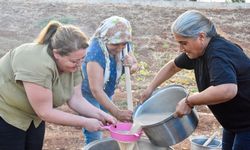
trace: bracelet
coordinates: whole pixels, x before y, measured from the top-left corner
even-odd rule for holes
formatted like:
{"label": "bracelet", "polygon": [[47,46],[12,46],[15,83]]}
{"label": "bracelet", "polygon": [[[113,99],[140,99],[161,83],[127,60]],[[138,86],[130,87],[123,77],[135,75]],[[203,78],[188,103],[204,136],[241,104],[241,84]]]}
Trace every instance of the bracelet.
{"label": "bracelet", "polygon": [[188,102],[188,99],[189,95],[188,95],[185,100],[186,105],[190,107],[192,110],[194,107],[190,102],[189,100]]}

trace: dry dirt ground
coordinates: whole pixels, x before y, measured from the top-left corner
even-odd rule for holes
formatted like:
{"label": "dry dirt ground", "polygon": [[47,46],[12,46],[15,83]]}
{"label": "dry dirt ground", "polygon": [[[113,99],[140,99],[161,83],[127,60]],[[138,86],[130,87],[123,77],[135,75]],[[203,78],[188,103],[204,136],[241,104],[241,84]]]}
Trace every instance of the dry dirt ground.
{"label": "dry dirt ground", "polygon": [[[132,76],[132,85],[134,101],[138,100],[139,94],[148,84],[160,67],[172,58],[178,54],[178,45],[174,41],[170,31],[171,24],[178,15],[188,9],[159,7],[135,5],[134,6],[122,4],[118,5],[106,4],[102,4],[66,3],[38,3],[30,1],[18,2],[4,1],[0,1],[0,57],[7,51],[25,42],[32,42],[41,29],[49,20],[54,19],[58,20],[64,23],[70,23],[78,26],[90,37],[98,25],[102,20],[110,16],[115,15],[122,16],[130,20],[133,28],[133,37],[135,48],[135,54],[141,66],[141,70],[136,74]],[[229,10],[223,9],[199,9],[211,17],[219,29],[221,34],[236,42],[244,48],[246,53],[250,54],[250,9]],[[77,150],[82,148],[84,142],[80,128],[68,127],[47,123],[44,145],[44,150]],[[210,112],[205,106],[198,106],[197,109],[199,113],[199,124],[192,136],[199,135],[210,135],[218,129],[219,125]],[[192,92],[196,91],[195,82],[194,84],[192,72],[186,72],[184,71],[165,83],[177,83],[183,85]],[[114,99],[115,103],[121,107],[126,108],[126,96],[124,82],[121,82],[119,88],[116,92]],[[190,143],[188,139],[172,147],[178,150],[190,149]],[[71,111],[65,105],[59,108],[66,111]],[[109,133],[105,132],[105,137],[109,136]]]}

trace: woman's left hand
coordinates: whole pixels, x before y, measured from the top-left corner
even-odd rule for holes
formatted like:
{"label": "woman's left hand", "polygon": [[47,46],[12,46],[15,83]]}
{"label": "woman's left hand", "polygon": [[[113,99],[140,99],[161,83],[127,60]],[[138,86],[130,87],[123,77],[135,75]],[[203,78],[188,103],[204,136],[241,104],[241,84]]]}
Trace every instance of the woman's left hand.
{"label": "woman's left hand", "polygon": [[103,112],[102,117],[101,115],[100,119],[104,125],[109,124],[116,124],[117,123],[117,119],[111,115],[107,113]]}
{"label": "woman's left hand", "polygon": [[178,103],[176,107],[176,111],[175,111],[174,115],[178,117],[183,117],[185,115],[189,114],[191,112],[192,108],[186,104],[188,103],[184,102],[186,101],[186,97],[184,98],[180,101]]}
{"label": "woman's left hand", "polygon": [[130,71],[131,75],[132,74],[139,70],[139,68],[137,64],[136,58],[135,57],[130,55],[127,55],[124,57],[123,64],[125,67],[129,67]]}

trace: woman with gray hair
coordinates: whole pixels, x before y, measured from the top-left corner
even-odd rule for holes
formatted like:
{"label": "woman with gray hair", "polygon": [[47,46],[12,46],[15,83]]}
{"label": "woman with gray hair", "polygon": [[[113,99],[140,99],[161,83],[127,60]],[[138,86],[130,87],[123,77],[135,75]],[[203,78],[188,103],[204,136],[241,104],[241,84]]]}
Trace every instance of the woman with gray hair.
{"label": "woman with gray hair", "polygon": [[197,105],[207,105],[217,119],[223,127],[223,150],[247,150],[250,146],[250,91],[250,58],[245,54],[240,46],[224,38],[217,34],[214,24],[205,16],[200,12],[195,10],[191,10],[185,12],[176,19],[172,25],[171,29],[175,39],[179,44],[181,53],[179,56],[169,62],[161,69],[141,96],[142,101],[148,98],[157,87],[182,69],[190,69],[194,70],[197,86],[199,92],[193,94],[181,100],[176,107],[176,116],[181,117],[186,114],[190,113],[192,108]]}

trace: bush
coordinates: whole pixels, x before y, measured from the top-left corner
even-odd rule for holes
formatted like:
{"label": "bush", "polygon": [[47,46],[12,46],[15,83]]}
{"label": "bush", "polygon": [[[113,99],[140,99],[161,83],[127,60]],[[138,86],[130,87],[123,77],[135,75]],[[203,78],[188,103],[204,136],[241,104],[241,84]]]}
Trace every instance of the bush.
{"label": "bush", "polygon": [[246,3],[245,2],[245,0],[232,0],[233,3],[238,2]]}

